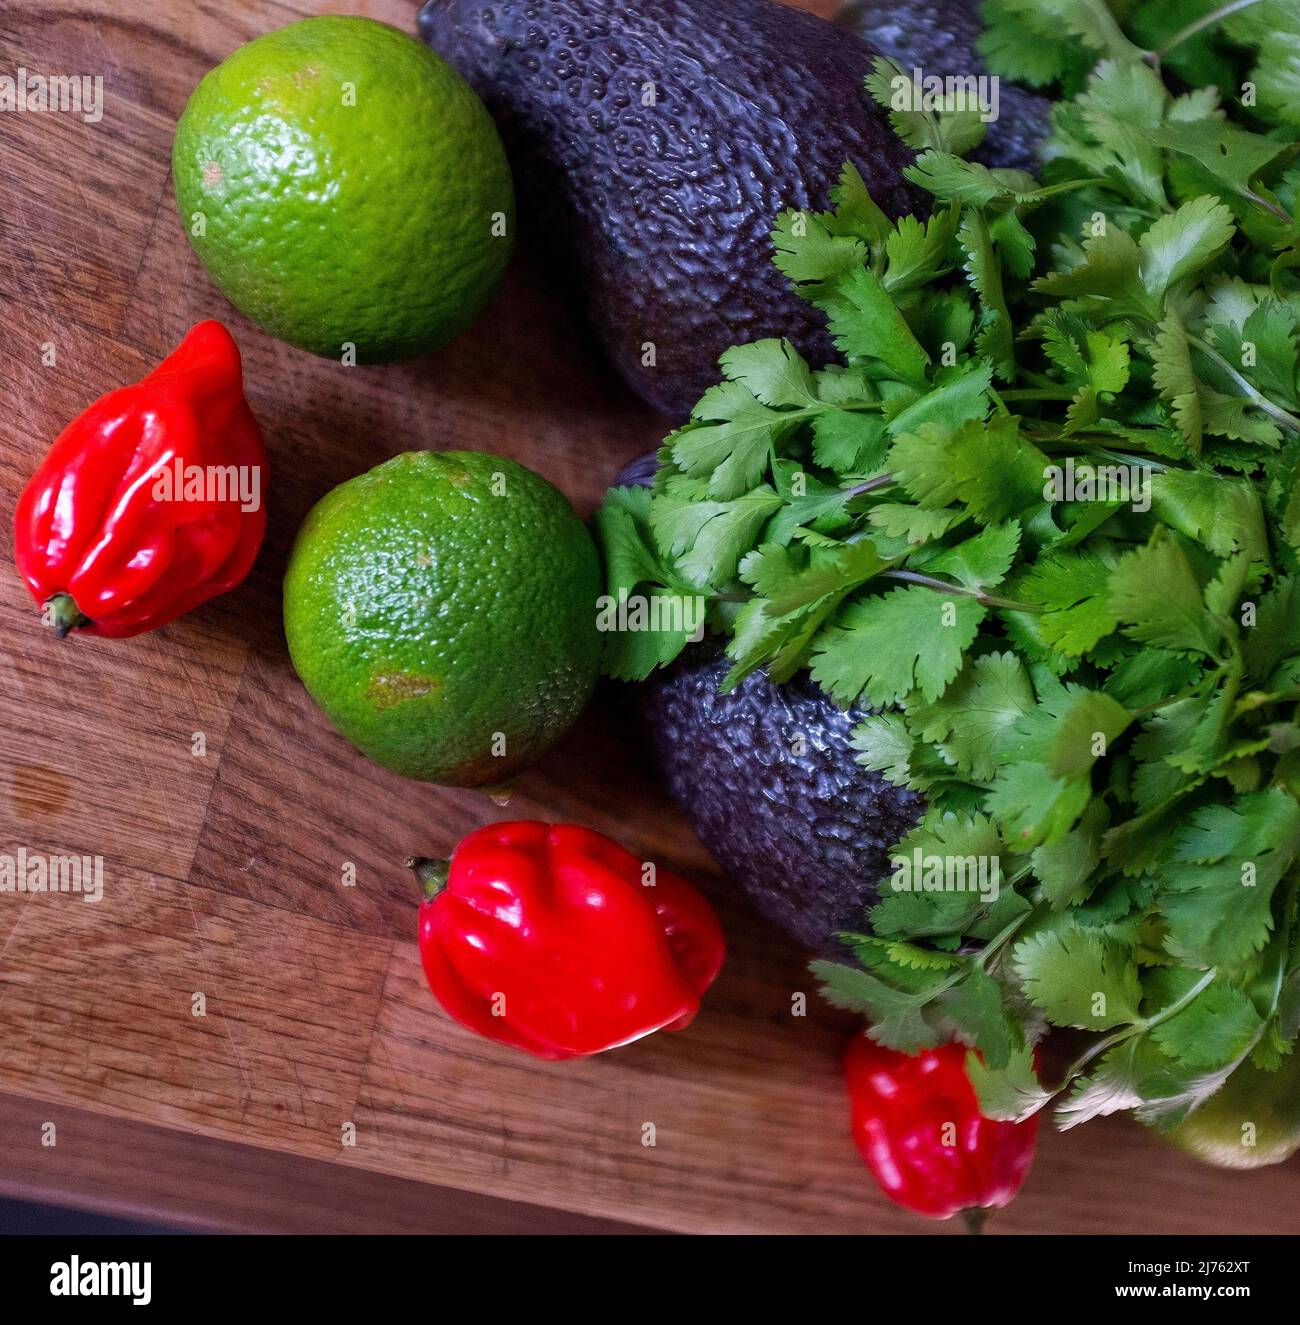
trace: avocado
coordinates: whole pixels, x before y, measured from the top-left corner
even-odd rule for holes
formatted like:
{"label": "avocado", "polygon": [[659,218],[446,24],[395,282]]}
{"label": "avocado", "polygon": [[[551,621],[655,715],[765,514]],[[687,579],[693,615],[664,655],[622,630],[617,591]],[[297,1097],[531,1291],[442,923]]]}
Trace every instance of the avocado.
{"label": "avocado", "polygon": [[717,640],[705,640],[639,684],[639,701],[660,770],[706,848],[759,909],[809,949],[827,956],[844,956],[837,932],[867,929],[865,909],[877,899],[879,883],[890,875],[889,852],[925,811],[924,799],[856,763],[849,733],[870,710],[842,709],[804,674],[780,685],[755,672],[726,695],[717,690],[730,665]]}
{"label": "avocado", "polygon": [[[850,0],[833,21],[867,40],[908,72],[919,68],[923,75],[951,76],[986,75],[987,69],[975,46],[982,29],[979,0]],[[970,156],[988,166],[1035,171],[1041,147],[1049,131],[1051,102],[1046,98],[998,80],[998,116],[989,124],[985,141]]]}
{"label": "avocado", "polygon": [[492,113],[506,145],[528,228],[547,244],[560,278],[578,289],[606,353],[625,380],[651,405],[680,422],[718,376],[717,359],[734,344],[784,335],[815,363],[835,360],[822,315],[797,296],[772,262],[770,231],[784,208],[823,209],[847,159],[859,169],[878,205],[893,218],[919,207],[921,198],[901,174],[914,158],[862,86],[876,52],[855,34],[773,0],[669,0],[547,0],[429,0],[419,14],[420,35],[465,77]]}

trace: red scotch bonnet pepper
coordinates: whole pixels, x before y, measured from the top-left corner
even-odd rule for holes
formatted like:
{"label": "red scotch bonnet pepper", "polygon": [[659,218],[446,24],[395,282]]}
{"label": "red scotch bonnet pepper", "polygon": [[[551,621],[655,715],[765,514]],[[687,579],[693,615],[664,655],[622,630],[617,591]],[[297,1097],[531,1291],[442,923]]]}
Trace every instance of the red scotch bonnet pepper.
{"label": "red scotch bonnet pepper", "polygon": [[725,955],[724,936],[713,910],[691,884],[662,868],[651,869],[611,839],[582,827],[521,821],[490,825],[463,838],[449,862],[418,859],[410,862],[426,894],[420,911],[419,946],[430,989],[447,1013],[472,1031],[545,1059],[563,1059],[600,1053],[660,1030],[681,1030],[695,1017],[702,995],[717,977]]}
{"label": "red scotch bonnet pepper", "polygon": [[15,553],[18,569],[51,628],[62,638],[71,630],[107,637],[128,637],[160,627],[240,583],[253,565],[265,531],[267,460],[262,434],[244,397],[239,350],[222,324],[207,320],[195,326],[171,355],[139,383],[106,393],[62,431],[18,501],[15,518]]}
{"label": "red scotch bonnet pepper", "polygon": [[901,1206],[928,1217],[944,1219],[961,1212],[976,1232],[987,1209],[1003,1207],[1015,1196],[1032,1166],[1037,1132],[1037,1115],[1021,1123],[995,1121],[982,1116],[966,1067],[967,1048],[954,1042],[910,1055],[879,1046],[861,1034],[850,1043],[844,1064],[851,1103],[853,1136],[864,1161],[886,1194]]}

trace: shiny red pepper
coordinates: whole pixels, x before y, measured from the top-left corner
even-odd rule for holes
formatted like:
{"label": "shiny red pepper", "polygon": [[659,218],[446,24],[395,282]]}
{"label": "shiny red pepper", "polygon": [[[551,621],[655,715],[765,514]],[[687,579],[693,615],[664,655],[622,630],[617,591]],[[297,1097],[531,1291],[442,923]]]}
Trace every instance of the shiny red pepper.
{"label": "shiny red pepper", "polygon": [[967,1049],[956,1042],[910,1055],[879,1046],[862,1034],[853,1039],[845,1057],[845,1073],[851,1101],[853,1137],[864,1160],[884,1192],[899,1205],[928,1217],[944,1219],[963,1211],[974,1228],[983,1210],[1003,1207],[1016,1195],[1032,1164],[1037,1132],[1037,1115],[1022,1123],[997,1122],[982,1116],[965,1066]]}
{"label": "shiny red pepper", "polygon": [[63,429],[18,501],[15,517],[15,553],[18,569],[48,623],[61,638],[73,629],[96,636],[127,637],[159,627],[240,583],[253,564],[265,532],[267,459],[261,432],[243,395],[240,353],[225,327],[213,320],[197,324],[170,356],[140,382],[105,394]]}
{"label": "shiny red pepper", "polygon": [[410,861],[425,891],[419,922],[419,943],[425,973],[434,996],[453,1018],[479,1034],[549,1060],[596,1054],[663,1029],[680,1030],[692,1020],[723,962],[726,943],[710,904],[685,880],[659,867],[651,874],[639,859],[605,836],[581,827],[522,821],[490,825],[463,838],[449,862]]}

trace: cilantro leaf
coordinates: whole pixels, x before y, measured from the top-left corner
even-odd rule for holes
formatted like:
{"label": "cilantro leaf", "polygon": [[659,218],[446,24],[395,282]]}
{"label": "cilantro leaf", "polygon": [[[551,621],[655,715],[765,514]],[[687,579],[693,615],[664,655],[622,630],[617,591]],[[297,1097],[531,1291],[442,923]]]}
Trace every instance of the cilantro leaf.
{"label": "cilantro leaf", "polygon": [[912,431],[926,424],[937,423],[953,429],[970,420],[980,420],[987,414],[989,405],[988,392],[992,376],[992,366],[985,360],[978,360],[942,373],[931,390],[921,395],[888,419],[887,431],[896,436]]}
{"label": "cilantro leaf", "polygon": [[[894,873],[880,885],[881,900],[869,911],[873,932],[885,938],[908,940],[968,932],[1007,896],[1015,896],[1000,883],[1000,837],[994,823],[984,815],[963,815],[932,810],[896,844],[889,858]],[[982,861],[986,880],[992,880],[995,868],[999,882],[997,898],[969,886],[942,890],[925,886],[925,870],[934,870],[969,884],[973,875],[977,882]],[[915,877],[917,861],[923,877]]]}
{"label": "cilantro leaf", "polygon": [[882,374],[919,387],[925,386],[929,357],[919,343],[879,277],[864,267],[858,267],[847,277],[838,282],[835,295],[827,303],[829,330],[838,348],[851,362],[863,362],[874,367]]}
{"label": "cilantro leaf", "polygon": [[903,172],[913,182],[932,193],[941,201],[984,207],[995,201],[1022,203],[1033,201],[1046,191],[1038,188],[1033,178],[1018,170],[992,169],[977,162],[963,160],[950,152],[928,150],[921,154],[913,165]]}
{"label": "cilantro leaf", "polygon": [[870,1034],[872,1039],[884,1046],[911,1053],[938,1045],[945,1037],[927,1021],[924,1012],[928,999],[926,991],[909,991],[897,989],[871,973],[840,963],[817,959],[810,964],[810,970],[821,980],[823,996],[833,1005],[863,1014],[871,1020]]}
{"label": "cilantro leaf", "polygon": [[919,555],[911,563],[931,575],[950,576],[975,593],[998,586],[1004,580],[1011,566],[1020,542],[1021,530],[1018,521],[1012,520],[1005,523],[990,524],[973,536],[930,555]]}
{"label": "cilantro leaf", "polygon": [[968,1075],[975,1090],[981,1113],[991,1119],[1012,1122],[1025,1121],[1051,1100],[1053,1093],[1042,1086],[1035,1070],[1033,1049],[1022,1043],[1014,1048],[1005,1067],[1000,1069],[991,1068],[975,1053],[968,1053],[966,1063]]}
{"label": "cilantro leaf", "polygon": [[1067,1099],[1058,1106],[1056,1112],[1059,1128],[1064,1131],[1096,1117],[1134,1108],[1143,1102],[1142,1079],[1148,1068],[1152,1047],[1147,1037],[1134,1034],[1103,1055],[1088,1076],[1077,1079]]}
{"label": "cilantro leaf", "polygon": [[883,279],[885,287],[896,300],[900,300],[913,290],[934,281],[947,266],[948,249],[955,234],[959,218],[957,208],[947,208],[924,221],[914,216],[903,216],[889,233],[884,242],[887,265]]}
{"label": "cilantro leaf", "polygon": [[761,485],[732,501],[692,500],[656,501],[652,506],[650,523],[659,546],[676,559],[676,565],[688,584],[700,587],[725,585],[734,578],[741,558],[753,544],[758,531],[780,504],[780,497],[769,485]]}
{"label": "cilantro leaf", "polygon": [[[1154,1027],[1151,1035],[1168,1056],[1192,1068],[1209,1069],[1224,1067],[1244,1054],[1256,1040],[1262,1028],[1262,1019],[1244,990],[1222,982],[1213,982],[1179,1012]],[[1195,987],[1198,973],[1179,968],[1156,972],[1152,978],[1152,992],[1160,990],[1160,1003],[1169,1004]]]}
{"label": "cilantro leaf", "polygon": [[857,753],[857,761],[867,768],[884,773],[896,785],[920,789],[914,779],[910,768],[915,742],[903,717],[893,713],[881,713],[868,716],[854,728],[851,737],[852,744]]}
{"label": "cilantro leaf", "polygon": [[895,703],[916,688],[927,699],[938,698],[960,670],[963,654],[973,641],[987,609],[975,599],[955,594],[948,599],[928,588],[914,586],[851,602],[827,629],[811,657],[812,678],[843,704],[852,704],[862,697],[877,707]]}
{"label": "cilantro leaf", "polygon": [[1246,960],[1264,947],[1273,924],[1271,901],[1275,887],[1300,852],[1300,805],[1280,787],[1238,797],[1230,804],[1209,806],[1196,812],[1174,840],[1173,858],[1160,895],[1160,905],[1170,927],[1171,938],[1185,956],[1212,965],[1234,965]]}
{"label": "cilantro leaf", "polygon": [[829,218],[824,214],[810,214],[797,210],[788,210],[779,215],[772,236],[775,252],[774,263],[790,281],[797,293],[814,304],[822,305],[842,280],[861,267],[867,255],[867,246],[858,236],[833,232],[827,224]]}
{"label": "cilantro leaf", "polygon": [[1012,1021],[1003,1003],[1001,988],[983,968],[972,964],[964,978],[938,994],[938,1005],[953,1021],[962,1033],[981,1048],[986,1063],[992,1070],[1003,1070],[1009,1068],[1014,1051],[1023,1043],[1023,1037]]}
{"label": "cilantro leaf", "polygon": [[788,341],[783,339],[766,339],[732,348],[722,355],[719,363],[727,379],[744,385],[764,406],[808,406],[815,402],[816,394],[811,373],[807,364]]}
{"label": "cilantro leaf", "polygon": [[1216,656],[1221,644],[1221,631],[1206,611],[1201,587],[1183,550],[1170,538],[1124,553],[1110,573],[1110,609],[1127,634],[1136,639],[1164,649]]}
{"label": "cilantro leaf", "polygon": [[841,408],[820,412],[813,420],[813,456],[819,466],[842,474],[851,475],[870,472],[882,465],[887,449],[886,421],[882,415],[858,413]]}
{"label": "cilantro leaf", "polygon": [[[832,211],[784,211],[773,232],[776,266],[825,321],[845,363],[811,364],[780,337],[731,348],[720,360],[722,378],[667,440],[652,492],[613,492],[597,516],[609,601],[704,600],[731,662],[724,690],[761,667],[775,686],[805,670],[840,703],[872,705],[851,735],[858,763],[925,797],[925,817],[894,846],[862,933],[841,935],[855,963],[825,963],[827,997],[866,1016],[880,1042],[907,1050],[957,1036],[974,1047],[970,1072],[990,1116],[1026,1117],[1057,1095],[1062,1127],[1123,1108],[1166,1128],[1211,1097],[1241,1061],[1275,1069],[1300,1028],[1300,929],[1292,882],[1300,865],[1300,234],[1299,65],[1284,34],[1295,0],[1258,0],[1188,35],[1176,6],[1113,6],[1106,0],[985,0],[982,46],[992,72],[1059,89],[1041,178],[961,159],[984,131],[971,117],[913,103],[907,73],[878,60],[868,85],[921,156],[906,172],[930,205],[891,221],[850,164],[831,191]],[[1038,1083],[1030,1042],[1051,1022],[1105,1037],[1057,1091]],[[611,631],[604,670],[634,678],[676,654],[685,630]]]}
{"label": "cilantro leaf", "polygon": [[1158,321],[1162,311],[1140,276],[1141,250],[1131,236],[1113,223],[1090,235],[1083,244],[1083,260],[1071,269],[1039,277],[1032,287],[1039,294],[1068,298],[1080,311],[1106,318],[1136,317],[1145,321]]}
{"label": "cilantro leaf", "polygon": [[1001,267],[987,220],[980,212],[966,211],[959,232],[959,239],[966,256],[965,269],[972,287],[979,297],[981,309],[980,329],[976,341],[977,350],[992,361],[1001,377],[1011,381],[1015,374],[1014,333],[1003,284]]}
{"label": "cilantro leaf", "polygon": [[1030,678],[1019,658],[1010,652],[985,654],[972,660],[939,699],[909,709],[909,725],[924,741],[936,743],[944,755],[976,781],[986,781],[994,777],[998,755],[1017,720],[1032,707],[1035,701]]}
{"label": "cilantro leaf", "polygon": [[1083,553],[1056,553],[1039,559],[1017,586],[1017,592],[1029,602],[1037,603],[1049,609],[1038,618],[1037,626],[1043,640],[1066,654],[1079,655],[1087,652],[1116,628],[1117,622],[1110,605],[1109,590],[1112,561],[1100,552]]}
{"label": "cilantro leaf", "polygon": [[898,438],[890,450],[886,463],[896,479],[921,508],[932,511],[960,501],[981,523],[1005,522],[1043,504],[1044,472],[1048,464],[1045,456],[1020,436],[1017,418],[998,414],[986,423],[970,419],[954,431],[929,422]]}
{"label": "cilantro leaf", "polygon": [[[678,582],[676,575],[662,563],[648,527],[652,493],[646,488],[610,489],[594,520],[604,546],[608,597],[612,605],[626,601],[643,586],[679,601],[691,592]],[[671,614],[667,628],[605,631],[602,666],[607,675],[626,680],[641,680],[657,667],[667,664],[681,652],[693,632],[684,624],[680,630],[671,628]]]}
{"label": "cilantro leaf", "polygon": [[1235,233],[1235,225],[1229,208],[1205,195],[1187,202],[1175,211],[1159,217],[1145,233],[1140,242],[1140,274],[1147,289],[1155,300],[1163,300],[1170,287],[1195,274],[1220,255]]}
{"label": "cilantro leaf", "polygon": [[1027,996],[1057,1025],[1098,1031],[1138,1021],[1141,992],[1136,967],[1123,945],[1082,927],[1063,925],[1020,941],[1013,950],[1012,961]]}

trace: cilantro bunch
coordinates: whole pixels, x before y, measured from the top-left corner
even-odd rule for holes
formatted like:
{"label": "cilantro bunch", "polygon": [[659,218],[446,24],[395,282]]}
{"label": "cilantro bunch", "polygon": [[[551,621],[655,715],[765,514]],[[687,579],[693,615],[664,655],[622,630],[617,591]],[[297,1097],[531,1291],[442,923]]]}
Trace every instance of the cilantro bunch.
{"label": "cilantro bunch", "polygon": [[[598,517],[612,594],[703,595],[711,629],[728,637],[728,688],[759,667],[778,683],[804,669],[840,703],[873,709],[853,735],[859,761],[925,796],[929,810],[896,853],[1000,860],[1000,894],[883,890],[840,962],[815,963],[829,999],[864,1013],[878,1042],[909,1051],[958,1035],[980,1053],[970,1063],[986,1114],[1021,1119],[1055,1099],[1062,1127],[1125,1108],[1162,1127],[1177,1124],[1246,1061],[1275,1070],[1300,1032],[1300,231],[1297,222],[1300,7],[1292,0],[1241,5],[1106,4],[1101,0],[989,0],[983,52],[994,72],[1060,92],[1040,178],[965,161],[984,129],[969,113],[890,111],[896,131],[920,153],[908,177],[933,199],[928,215],[888,220],[847,165],[826,214],[783,213],[773,234],[777,266],[826,319],[844,364],[810,367],[784,339],[737,346],[721,358],[722,379],[664,444],[653,489],[613,489]],[[608,672],[639,678],[681,651],[682,632],[611,634]],[[1039,1082],[1031,1047],[1049,1025],[1092,1033],[1086,1050],[1058,1080]],[[886,108],[893,68],[880,60],[867,88]],[[1127,475],[1125,493],[1092,480]]]}

